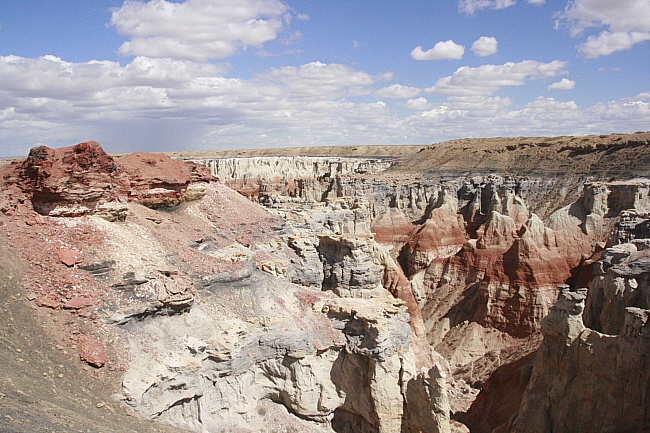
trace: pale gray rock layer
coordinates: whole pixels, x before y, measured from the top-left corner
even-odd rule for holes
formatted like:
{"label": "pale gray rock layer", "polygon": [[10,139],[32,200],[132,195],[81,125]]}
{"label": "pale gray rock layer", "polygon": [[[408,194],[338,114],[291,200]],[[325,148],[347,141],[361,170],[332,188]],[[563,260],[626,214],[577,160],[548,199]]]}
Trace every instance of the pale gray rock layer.
{"label": "pale gray rock layer", "polygon": [[[200,294],[191,310],[181,315],[153,318],[127,325],[133,334],[132,345],[133,362],[124,379],[124,395],[127,402],[147,416],[180,426],[211,431],[234,426],[255,431],[265,424],[259,408],[268,400],[280,404],[302,420],[325,430],[347,428],[354,432],[370,431],[377,432],[414,431],[448,432],[448,405],[445,392],[446,371],[442,362],[427,368],[416,368],[416,360],[409,346],[409,318],[402,303],[391,297],[361,299],[329,297],[285,283],[257,271],[249,279]],[[427,413],[431,416],[424,422],[421,418]]]}

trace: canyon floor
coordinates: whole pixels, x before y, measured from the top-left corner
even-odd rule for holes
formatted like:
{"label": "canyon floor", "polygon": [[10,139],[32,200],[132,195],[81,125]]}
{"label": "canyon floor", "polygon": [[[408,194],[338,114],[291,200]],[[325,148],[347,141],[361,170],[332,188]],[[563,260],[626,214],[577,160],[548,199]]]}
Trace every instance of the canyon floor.
{"label": "canyon floor", "polygon": [[108,155],[94,141],[60,149],[33,148],[27,158],[7,161],[0,168],[0,262],[2,315],[0,326],[0,432],[332,432],[341,433],[400,432],[649,431],[650,326],[650,133],[579,137],[465,139],[423,146],[361,146]]}

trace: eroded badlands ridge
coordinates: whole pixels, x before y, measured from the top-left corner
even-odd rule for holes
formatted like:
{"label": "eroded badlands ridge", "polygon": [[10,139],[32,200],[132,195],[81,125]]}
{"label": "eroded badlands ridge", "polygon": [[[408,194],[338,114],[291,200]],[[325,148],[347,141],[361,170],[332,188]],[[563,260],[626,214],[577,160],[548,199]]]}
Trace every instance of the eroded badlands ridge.
{"label": "eroded badlands ridge", "polygon": [[[529,365],[541,338],[541,320],[549,314],[558,294],[557,286],[569,282],[574,288],[593,284],[592,307],[585,312],[589,316],[617,313],[619,326],[624,317],[620,305],[648,308],[645,302],[637,303],[638,293],[623,301],[604,300],[603,292],[625,290],[617,279],[597,277],[595,263],[604,248],[622,242],[625,236],[612,230],[619,220],[643,220],[650,207],[648,181],[637,177],[647,172],[649,144],[647,133],[593,137],[562,137],[553,139],[487,140],[464,140],[415,149],[408,148],[405,155],[371,153],[367,150],[349,149],[360,156],[349,160],[339,157],[270,156],[270,151],[257,158],[194,159],[211,167],[225,182],[282,216],[321,207],[363,208],[369,216],[370,230],[384,253],[396,265],[391,274],[403,300],[408,292],[413,297],[415,317],[422,317],[427,340],[449,361],[457,381],[452,390],[452,409],[459,412],[468,409],[461,396],[472,394],[463,383],[478,387],[500,366]],[[517,408],[528,378],[521,381],[499,423],[505,422]],[[283,167],[272,176],[267,173],[274,166]],[[596,319],[591,319],[595,328],[600,329]],[[618,176],[630,180],[612,180]]]}
{"label": "eroded badlands ridge", "polygon": [[[450,413],[475,431],[620,431],[639,431],[647,427],[647,322],[649,302],[646,262],[650,181],[637,177],[647,170],[648,134],[542,139],[462,140],[430,146],[340,149],[306,150],[299,156],[273,156],[268,150],[253,158],[212,158],[207,155],[175,155],[201,164],[176,162],[163,155],[137,154],[112,158],[93,142],[56,150],[36,147],[27,159],[1,169],[5,187],[0,195],[3,229],[20,260],[30,264],[22,282],[30,299],[58,325],[49,331],[62,348],[75,348],[85,362],[99,367],[94,375],[121,388],[116,408],[196,431],[240,431],[431,432],[465,428],[449,420]],[[603,382],[616,390],[604,398]],[[600,410],[607,411],[606,423],[597,421]]]}
{"label": "eroded badlands ridge", "polygon": [[[416,306],[393,296],[382,285],[383,278],[398,267],[387,257],[375,259],[381,252],[368,229],[367,217],[359,210],[338,209],[297,215],[292,220],[274,215],[218,182],[201,166],[174,161],[160,154],[133,154],[116,159],[105,154],[96,142],[61,149],[35,148],[26,159],[2,168],[2,223],[10,245],[29,269],[22,281],[30,300],[52,314],[48,331],[63,350],[78,350],[80,358],[97,369],[96,378],[120,381],[118,399],[109,406],[195,431],[335,431],[340,432],[449,431],[449,413],[445,382],[449,371],[444,360],[415,336],[408,309]],[[3,382],[3,395],[18,399],[9,378]]]}

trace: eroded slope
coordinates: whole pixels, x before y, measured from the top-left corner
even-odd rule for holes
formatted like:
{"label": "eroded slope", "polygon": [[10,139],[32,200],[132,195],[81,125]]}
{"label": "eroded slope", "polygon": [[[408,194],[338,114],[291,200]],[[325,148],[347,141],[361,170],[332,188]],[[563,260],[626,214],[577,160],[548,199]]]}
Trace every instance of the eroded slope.
{"label": "eroded slope", "polygon": [[[375,261],[374,239],[362,219],[350,225],[337,213],[305,214],[293,221],[272,214],[212,178],[200,166],[173,161],[161,155],[138,154],[115,159],[105,154],[97,143],[83,143],[66,149],[35,148],[27,159],[2,168],[2,223],[10,245],[27,268],[22,284],[38,312],[48,312],[45,323],[57,329],[61,351],[75,353],[95,370],[93,375],[118,397],[100,405],[196,431],[277,431],[288,428],[301,431],[372,432],[413,431],[448,432],[445,362],[434,352],[414,338],[407,302],[391,295],[382,285],[384,269],[390,269],[387,259]],[[319,235],[331,245],[312,250],[313,244],[301,243],[314,225],[322,228]],[[107,374],[108,370],[122,380],[120,390]],[[321,272],[306,272],[315,263]]]}

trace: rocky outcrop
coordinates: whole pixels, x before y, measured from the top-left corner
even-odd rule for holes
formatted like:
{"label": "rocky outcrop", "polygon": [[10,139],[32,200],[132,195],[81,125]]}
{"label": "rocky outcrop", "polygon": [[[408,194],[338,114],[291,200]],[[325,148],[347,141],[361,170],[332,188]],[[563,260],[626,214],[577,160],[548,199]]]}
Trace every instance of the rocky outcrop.
{"label": "rocky outcrop", "polygon": [[467,241],[462,218],[458,213],[459,205],[456,191],[448,187],[442,187],[435,196],[435,202],[431,201],[430,210],[425,216],[427,220],[413,233],[400,253],[400,258],[404,264],[407,274],[413,276],[427,268],[433,260],[446,258],[455,255]]}
{"label": "rocky outcrop", "polygon": [[646,239],[636,239],[631,242],[614,246],[604,250],[600,259],[594,265],[594,277],[589,288],[589,295],[584,315],[585,324],[591,328],[607,334],[619,334],[623,332],[625,325],[625,307],[650,308],[650,241]]}
{"label": "rocky outcrop", "polygon": [[650,277],[650,218],[647,213],[627,210],[622,213],[614,229],[610,242],[610,247],[598,252],[589,262],[589,274],[591,278],[584,316],[585,325],[592,329],[609,334],[619,334],[623,332],[625,324],[625,307],[650,308],[650,291],[649,287]]}
{"label": "rocky outcrop", "polygon": [[[444,391],[445,369],[442,363],[424,370],[417,369],[414,355],[408,345],[410,331],[406,309],[392,298],[354,299],[333,298],[278,282],[258,271],[248,279],[209,289],[212,294],[184,315],[157,319],[157,324],[144,322],[137,325],[139,338],[133,349],[134,356],[145,351],[148,357],[136,356],[134,365],[126,374],[124,385],[128,403],[150,416],[180,426],[212,430],[230,425],[255,429],[264,424],[264,403],[270,401],[281,404],[298,417],[340,431],[363,432],[425,431],[430,432],[448,431],[448,408]],[[165,341],[156,344],[147,336],[165,329]],[[414,414],[430,413],[426,426]],[[414,412],[413,419],[404,416],[404,410]]]}
{"label": "rocky outcrop", "polygon": [[90,141],[64,148],[54,149],[43,146],[33,148],[27,158],[2,168],[1,174],[6,189],[0,198],[0,209],[6,212],[10,210],[11,203],[27,199],[33,209],[43,215],[70,217],[94,214],[112,221],[125,219],[127,214],[125,202],[134,201],[150,207],[173,207],[185,201],[196,200],[205,194],[204,183],[214,179],[204,167],[173,160],[164,155],[136,153],[117,159],[105,153],[99,143]]}
{"label": "rocky outcrop", "polygon": [[117,295],[111,302],[106,305],[101,314],[105,321],[109,323],[124,324],[134,319],[141,320],[149,316],[164,314],[175,314],[186,311],[190,308],[194,301],[197,292],[193,281],[187,277],[178,275],[178,271],[166,271],[162,270],[151,276],[138,276],[133,272],[126,274],[123,282],[111,285]]}
{"label": "rocky outcrop", "polygon": [[166,155],[151,153],[132,153],[117,159],[118,164],[128,173],[129,185],[129,200],[137,202],[152,208],[168,208],[176,206],[183,202],[200,199],[206,194],[205,182],[216,180],[204,166],[173,160]]}
{"label": "rocky outcrop", "polygon": [[[259,431],[274,423],[297,431],[384,432],[449,432],[449,407],[445,389],[449,371],[446,362],[413,334],[410,313],[416,313],[417,303],[406,304],[382,287],[385,280],[397,296],[406,292],[408,285],[389,256],[382,255],[369,229],[366,203],[358,198],[340,197],[313,209],[300,203],[278,201],[270,212],[240,196],[197,167],[155,155],[140,154],[102,160],[112,163],[123,188],[91,199],[69,194],[73,185],[100,189],[94,180],[109,170],[90,165],[98,174],[89,182],[67,156],[93,150],[94,155],[105,155],[98,146],[88,144],[45,153],[53,168],[42,177],[69,195],[48,197],[53,207],[82,203],[87,209],[79,214],[46,213],[39,215],[19,200],[31,200],[38,188],[33,184],[21,184],[19,163],[7,169],[11,193],[5,195],[8,210],[1,216],[8,233],[30,237],[28,242],[13,245],[29,260],[39,260],[38,272],[28,277],[35,302],[53,314],[66,314],[60,323],[87,331],[88,339],[76,329],[67,329],[82,360],[104,371],[124,371],[121,394],[129,412],[196,431]],[[95,218],[101,206],[118,202],[129,217],[125,220]],[[37,252],[28,251],[35,238],[47,239]]]}
{"label": "rocky outcrop", "polygon": [[[421,282],[415,286],[422,303],[425,321],[432,342],[436,343],[439,351],[450,359],[452,365],[460,365],[478,358],[488,351],[513,344],[511,337],[518,339],[527,338],[539,332],[541,319],[546,316],[556,296],[555,286],[575,277],[575,270],[606,241],[616,218],[624,208],[646,210],[645,196],[646,181],[638,181],[592,184],[586,185],[581,196],[574,203],[554,212],[545,223],[534,213],[529,212],[514,188],[507,183],[479,185],[472,193],[467,187],[460,195],[464,204],[461,209],[465,219],[467,241],[457,253],[450,257],[432,260],[421,274]],[[500,343],[472,323],[486,330],[492,329],[505,334]],[[474,326],[471,332],[466,325]]]}
{"label": "rocky outcrop", "polygon": [[238,158],[203,159],[194,161],[210,168],[212,174],[220,178],[230,186],[252,198],[260,196],[265,200],[271,200],[275,197],[282,196],[294,198],[304,201],[320,201],[324,192],[332,179],[338,177],[356,174],[372,174],[386,169],[394,164],[394,159],[370,158],[308,157],[295,156],[289,157],[260,157]]}
{"label": "rocky outcrop", "polygon": [[[618,360],[604,352],[612,350],[620,357],[639,360],[639,354],[627,353],[630,349],[623,342],[631,319],[636,315],[642,318],[649,306],[647,293],[648,281],[648,240],[646,234],[647,214],[634,211],[622,211],[608,242],[611,246],[603,250],[599,246],[595,253],[581,261],[579,274],[570,280],[585,282],[590,288],[574,293],[564,286],[556,307],[542,322],[545,340],[539,351],[547,356],[534,369],[544,375],[545,386],[552,387],[558,395],[563,387],[572,394],[561,401],[551,401],[545,415],[547,424],[526,423],[524,415],[520,416],[518,431],[556,431],[550,413],[560,411],[570,412],[577,406],[586,418],[590,405],[589,401],[599,379],[611,385],[624,378],[623,373],[617,371]],[[510,417],[517,413],[531,376],[532,364],[531,355],[518,361],[503,365],[494,371],[467,413],[460,415],[463,422],[478,432],[504,429]],[[529,395],[530,389],[526,393],[529,406],[549,390],[536,389],[539,394]],[[641,355],[641,364],[625,367],[637,369],[629,374],[647,375]],[[590,429],[586,424],[581,427],[566,424],[562,431]],[[612,370],[607,372],[591,365],[602,361]],[[575,348],[582,345],[593,345],[588,356],[581,355],[587,348]],[[600,409],[608,411],[620,410],[610,404]],[[618,431],[612,424],[598,431]],[[558,379],[552,375],[561,370],[566,375]],[[558,334],[566,340],[565,344],[553,343],[559,339]],[[581,373],[582,369],[593,370],[590,374]],[[629,427],[626,431],[636,431],[636,427]],[[639,415],[633,407],[630,412]],[[610,341],[604,346],[600,341]],[[586,390],[578,391],[582,385]],[[629,242],[620,244],[621,239]],[[563,322],[565,312],[568,318]],[[584,392],[584,398],[577,393]],[[617,340],[616,346],[610,343]],[[549,336],[551,330],[556,333]]]}
{"label": "rocky outcrop", "polygon": [[650,417],[648,397],[650,380],[650,371],[647,367],[647,359],[650,349],[649,310],[632,307],[625,308],[625,324],[620,334],[614,335],[603,334],[584,326],[582,318],[587,289],[572,291],[567,287],[562,287],[557,303],[542,324],[544,340],[537,354],[530,382],[525,392],[519,412],[503,431],[520,432],[582,431],[605,432],[623,432],[646,431]]}
{"label": "rocky outcrop", "polygon": [[339,296],[363,298],[373,296],[377,291],[382,289],[383,268],[374,261],[373,239],[372,235],[361,236],[321,235],[319,239],[318,251],[323,263],[324,280],[322,286],[323,290],[331,290]]}
{"label": "rocky outcrop", "polygon": [[84,142],[72,147],[53,149],[43,146],[33,148],[26,159],[2,168],[4,181],[8,187],[20,189],[26,195],[35,210],[43,215],[62,216],[77,216],[93,213],[98,206],[111,206],[116,209],[115,214],[119,214],[129,189],[128,178],[123,169],[115,162],[114,158],[106,154],[97,142]]}
{"label": "rocky outcrop", "polygon": [[[420,271],[412,277],[417,297],[420,301],[430,339],[453,365],[459,366],[477,359],[492,350],[500,350],[515,343],[515,339],[527,338],[539,331],[539,321],[546,315],[555,296],[555,286],[570,277],[570,265],[556,238],[556,233],[547,227],[537,215],[528,211],[521,198],[509,184],[493,179],[493,183],[466,185],[458,191],[459,203],[446,211],[447,218],[428,219],[424,226],[432,233],[449,233],[451,220],[456,234],[446,239],[457,239],[454,250],[443,250],[435,243],[419,243],[406,250],[405,262],[412,263],[411,257],[429,257],[431,261],[424,260]],[[453,212],[454,207],[464,217],[458,223]],[[432,216],[438,215],[445,210],[442,206],[431,211]]]}

